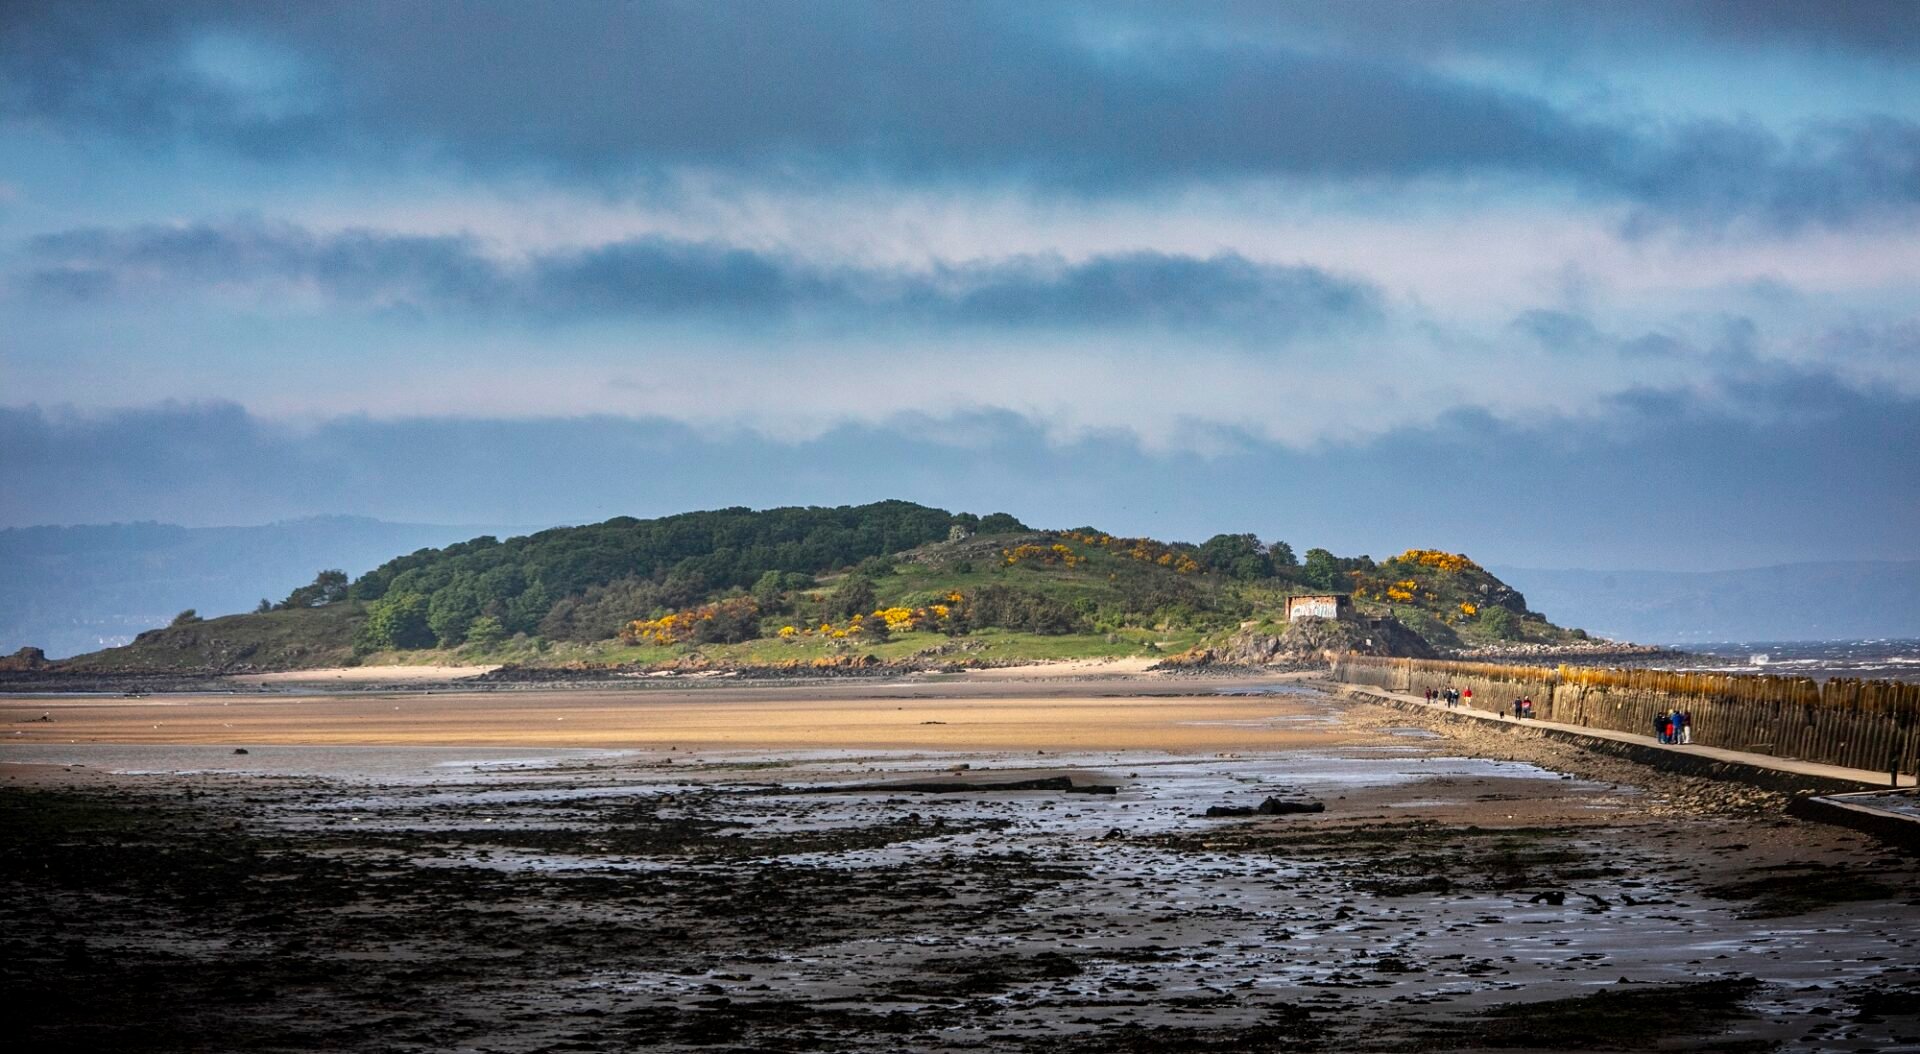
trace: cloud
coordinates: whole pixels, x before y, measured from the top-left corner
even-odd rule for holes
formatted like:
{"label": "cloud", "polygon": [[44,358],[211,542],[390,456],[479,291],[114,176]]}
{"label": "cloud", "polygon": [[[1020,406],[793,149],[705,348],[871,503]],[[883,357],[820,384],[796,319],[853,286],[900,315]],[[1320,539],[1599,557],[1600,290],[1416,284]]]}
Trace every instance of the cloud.
{"label": "cloud", "polygon": [[1657,229],[1674,222],[1716,226],[1744,219],[1762,227],[1789,230],[1808,225],[1838,226],[1857,218],[1898,214],[1920,203],[1920,124],[1883,115],[1818,124],[1787,140],[1751,122],[1700,121],[1688,123],[1668,133],[1662,143],[1638,148],[1619,160],[1607,178],[1641,207],[1628,224],[1629,232]]}
{"label": "cloud", "polygon": [[267,295],[288,287],[313,291],[336,305],[553,318],[585,317],[763,319],[813,312],[857,314],[863,324],[1094,327],[1152,325],[1250,330],[1267,338],[1373,319],[1382,313],[1380,290],[1361,280],[1308,267],[1258,263],[1231,252],[1202,257],[1131,251],[1075,261],[1034,255],[937,267],[931,272],[826,266],[779,254],[653,236],[499,260],[470,238],[413,236],[367,231],[318,234],[293,225],[243,221],[226,224],[76,230],[37,237],[28,248],[39,263],[21,279],[31,293],[83,301],[144,292],[245,290]]}
{"label": "cloud", "polygon": [[[1529,0],[1429,0],[1417,4],[1394,0],[1350,0],[1337,4],[1284,4],[1228,1],[1208,9],[1223,25],[1244,33],[1312,38],[1417,59],[1459,55],[1519,57],[1529,61],[1564,63],[1583,55],[1617,61],[1624,56],[1696,53],[1708,48],[1745,56],[1776,50],[1900,61],[1920,55],[1920,10],[1906,0],[1865,0],[1836,4],[1783,0],[1614,0],[1606,4],[1548,5]],[[1159,4],[1135,3],[1129,7],[1145,19],[1164,13]]]}
{"label": "cloud", "polygon": [[[1628,54],[1659,24],[1701,48],[1746,46],[1910,51],[1885,43],[1914,20],[1911,4],[1815,14],[1807,5],[1643,5],[1626,12],[1462,5],[1228,7],[1195,13],[1017,5],[714,5],[634,2],[581,6],[351,4],[293,10],[242,5],[29,6],[0,27],[0,112],[62,130],[89,127],[147,142],[216,142],[250,155],[384,166],[438,154],[482,172],[536,172],[625,191],[649,175],[686,167],[751,173],[758,178],[1031,184],[1071,194],[1152,193],[1189,184],[1255,179],[1311,182],[1515,179],[1638,206],[1637,224],[1835,225],[1912,209],[1920,200],[1920,126],[1897,115],[1862,109],[1785,136],[1751,121],[1696,119],[1685,111],[1607,120],[1524,89],[1525,77],[1474,78],[1448,69],[1446,42],[1499,55],[1496,30],[1526,41],[1528,62],[1546,65],[1579,49],[1574,25]],[[1385,24],[1381,46],[1362,47]]]}
{"label": "cloud", "polygon": [[1060,438],[1044,419],[995,409],[842,426],[805,440],[784,441],[749,431],[711,430],[656,418],[406,419],[335,418],[304,429],[274,423],[229,404],[174,404],[85,416],[26,406],[0,410],[0,481],[6,525],[155,518],[195,524],[252,522],[337,511],[419,522],[563,522],[724,506],[854,502],[897,496],[950,507],[1009,509],[1028,521],[1196,539],[1229,530],[1378,555],[1416,544],[1466,551],[1484,560],[1539,566],[1729,567],[1808,558],[1898,558],[1911,552],[1920,481],[1909,469],[1920,457],[1920,399],[1857,387],[1820,372],[1777,369],[1705,390],[1647,389],[1616,398],[1594,415],[1539,413],[1504,418],[1469,408],[1360,442],[1293,448],[1237,432],[1212,456],[1153,451],[1124,430]]}

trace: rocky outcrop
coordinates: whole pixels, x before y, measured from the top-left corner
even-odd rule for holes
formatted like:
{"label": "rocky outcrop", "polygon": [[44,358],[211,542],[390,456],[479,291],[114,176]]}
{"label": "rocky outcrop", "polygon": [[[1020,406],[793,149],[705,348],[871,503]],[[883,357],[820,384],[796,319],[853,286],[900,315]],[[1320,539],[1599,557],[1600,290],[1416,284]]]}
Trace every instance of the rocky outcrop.
{"label": "rocky outcrop", "polygon": [[1452,650],[1446,657],[1473,660],[1522,659],[1532,661],[1570,661],[1574,662],[1628,658],[1661,658],[1685,654],[1665,647],[1595,639],[1547,642],[1506,642]]}
{"label": "rocky outcrop", "polygon": [[1257,627],[1244,629],[1229,638],[1218,650],[1220,661],[1243,665],[1277,665],[1320,661],[1342,653],[1408,657],[1432,657],[1436,654],[1424,638],[1393,618],[1342,620],[1319,618],[1303,618],[1292,621],[1277,635]]}
{"label": "rocky outcrop", "polygon": [[23,647],[11,655],[0,657],[0,671],[13,672],[26,672],[43,670],[49,667],[50,663],[42,649],[35,647]]}
{"label": "rocky outcrop", "polygon": [[1159,666],[1170,669],[1212,666],[1263,667],[1320,665],[1341,654],[1354,653],[1379,656],[1433,658],[1438,654],[1423,637],[1393,618],[1340,619],[1302,618],[1291,622],[1279,633],[1262,626],[1248,626],[1217,645],[1203,645],[1167,659]]}

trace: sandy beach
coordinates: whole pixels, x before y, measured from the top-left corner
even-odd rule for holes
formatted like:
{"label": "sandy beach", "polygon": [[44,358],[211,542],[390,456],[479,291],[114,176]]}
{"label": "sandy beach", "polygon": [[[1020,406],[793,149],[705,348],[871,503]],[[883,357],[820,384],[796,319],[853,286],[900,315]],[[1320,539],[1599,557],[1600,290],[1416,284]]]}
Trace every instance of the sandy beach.
{"label": "sandy beach", "polygon": [[1173,749],[1191,751],[1291,749],[1338,737],[1338,730],[1272,722],[1273,693],[1292,689],[1300,676],[1135,683],[1122,692],[1106,681],[1059,674],[1028,682],[1013,677],[796,686],[649,686],[627,689],[488,692],[459,691],[317,694],[176,694],[134,699],[0,698],[0,734],[13,743],[466,745],[471,744],[611,747],[896,749],[901,750]]}
{"label": "sandy beach", "polygon": [[347,685],[448,682],[483,675],[499,667],[492,665],[455,666],[423,664],[317,668],[268,673],[235,675],[229,678],[234,684],[253,687],[277,685]]}
{"label": "sandy beach", "polygon": [[[1576,748],[1332,697],[1298,677],[1122,680],[1096,677],[763,686],[716,683],[617,689],[288,693],[0,701],[6,985],[34,1008],[24,1026],[33,1049],[1228,1051],[1241,1050],[1719,1049],[1892,1050],[1920,1045],[1920,887],[1906,861],[1861,834],[1784,817],[1781,795],[1640,768]],[[1268,800],[1318,811],[1262,815]]]}

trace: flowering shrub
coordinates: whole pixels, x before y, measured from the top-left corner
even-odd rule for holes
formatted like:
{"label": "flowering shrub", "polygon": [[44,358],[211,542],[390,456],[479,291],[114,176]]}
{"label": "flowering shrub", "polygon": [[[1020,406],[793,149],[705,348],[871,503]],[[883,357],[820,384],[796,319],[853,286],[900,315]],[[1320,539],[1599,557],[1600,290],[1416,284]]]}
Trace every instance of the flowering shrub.
{"label": "flowering shrub", "polygon": [[1410,549],[1394,559],[1394,562],[1434,568],[1445,573],[1457,573],[1467,570],[1480,570],[1479,566],[1462,554],[1455,554],[1437,550]]}
{"label": "flowering shrub", "polygon": [[1056,543],[1048,546],[1027,543],[1008,549],[1002,549],[1004,566],[1013,566],[1023,562],[1036,563],[1046,566],[1064,566],[1070,568],[1086,562],[1086,558],[1076,554],[1066,545]]}
{"label": "flowering shrub", "polygon": [[699,607],[671,613],[656,619],[630,621],[619,633],[620,640],[627,644],[669,645],[691,641],[740,640],[758,636],[752,625],[759,615],[759,605],[749,597],[737,597]]}
{"label": "flowering shrub", "polygon": [[1477,605],[1471,602],[1462,602],[1459,606],[1462,614],[1470,617],[1475,616],[1478,612]]}
{"label": "flowering shrub", "polygon": [[1170,568],[1181,574],[1193,574],[1203,571],[1202,565],[1186,553],[1154,540],[1145,538],[1119,538],[1109,535],[1090,532],[1070,531],[1063,532],[1062,537],[1086,545],[1098,547],[1134,560]]}
{"label": "flowering shrub", "polygon": [[[884,625],[887,631],[938,631],[945,628],[953,610],[948,603],[935,603],[921,607],[896,606],[854,615],[839,625],[824,620],[817,626],[802,627],[790,626],[781,628],[781,638],[816,637],[839,640],[861,632],[874,622]],[[962,595],[957,591],[952,591],[945,596],[952,603],[961,603]]]}

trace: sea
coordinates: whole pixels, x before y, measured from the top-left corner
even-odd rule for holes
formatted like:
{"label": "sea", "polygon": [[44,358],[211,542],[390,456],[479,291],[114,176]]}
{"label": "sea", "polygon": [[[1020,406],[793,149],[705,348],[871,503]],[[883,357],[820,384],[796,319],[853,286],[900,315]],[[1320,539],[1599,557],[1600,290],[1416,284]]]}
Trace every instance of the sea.
{"label": "sea", "polygon": [[1681,670],[1698,669],[1804,677],[1822,681],[1836,677],[1868,679],[1887,679],[1920,683],[1920,639],[1880,638],[1876,639],[1825,641],[1779,641],[1693,642],[1673,647],[1688,654],[1675,657],[1671,662],[1656,661],[1647,665]]}

